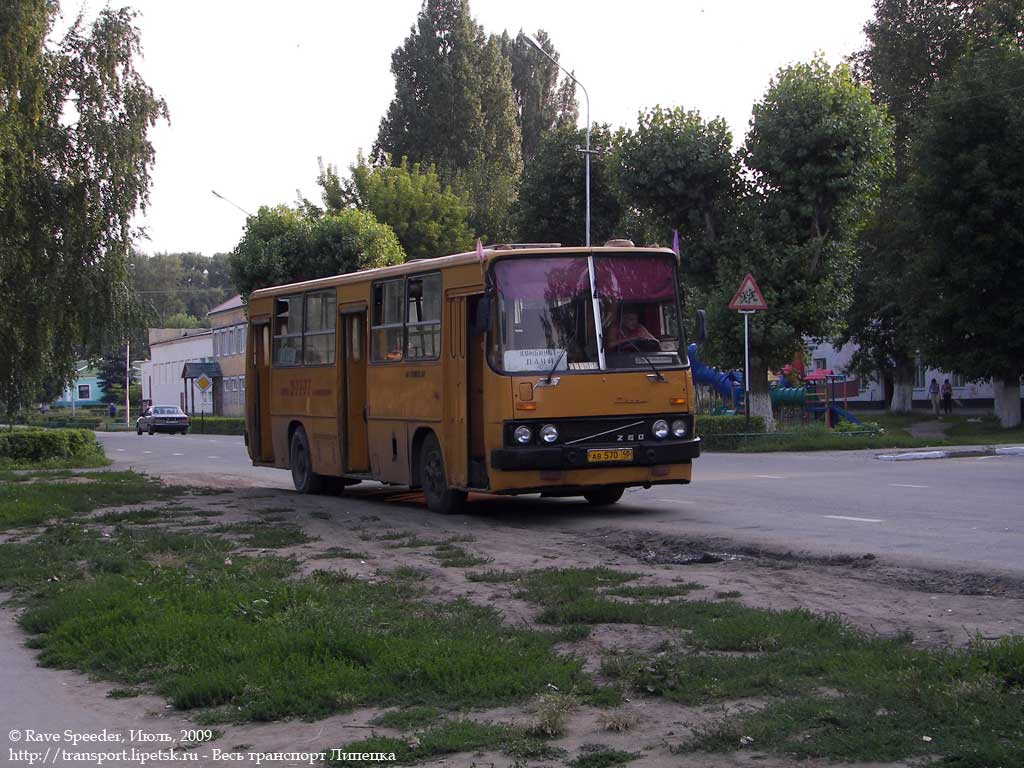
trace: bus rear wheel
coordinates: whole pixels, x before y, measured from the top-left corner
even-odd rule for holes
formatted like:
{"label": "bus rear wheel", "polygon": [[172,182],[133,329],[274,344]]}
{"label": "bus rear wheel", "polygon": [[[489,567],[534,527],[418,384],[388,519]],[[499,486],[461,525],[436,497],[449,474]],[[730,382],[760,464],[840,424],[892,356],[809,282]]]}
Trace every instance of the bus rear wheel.
{"label": "bus rear wheel", "polygon": [[425,496],[428,508],[435,513],[446,514],[457,514],[463,511],[467,492],[449,488],[441,445],[435,435],[431,433],[424,439],[421,449],[419,469],[419,480]]}
{"label": "bus rear wheel", "polygon": [[298,427],[292,435],[290,447],[290,464],[294,486],[298,492],[305,494],[317,494],[322,492],[324,484],[324,477],[313,472],[311,454],[307,437],[303,427]]}
{"label": "bus rear wheel", "polygon": [[592,506],[608,506],[614,504],[621,499],[624,492],[624,486],[619,485],[599,487],[584,493],[584,497]]}

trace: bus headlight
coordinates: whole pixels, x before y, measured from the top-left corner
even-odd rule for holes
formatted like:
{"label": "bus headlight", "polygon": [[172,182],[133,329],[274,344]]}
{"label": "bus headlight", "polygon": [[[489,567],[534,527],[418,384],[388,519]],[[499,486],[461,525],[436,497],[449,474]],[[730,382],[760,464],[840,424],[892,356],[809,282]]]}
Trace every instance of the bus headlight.
{"label": "bus headlight", "polygon": [[659,419],[652,424],[652,431],[655,437],[659,439],[664,439],[669,433],[669,425],[665,420]]}
{"label": "bus headlight", "polygon": [[529,444],[532,438],[532,433],[529,427],[525,426],[519,426],[514,431],[513,436],[516,442],[522,445]]}
{"label": "bus headlight", "polygon": [[558,438],[558,431],[557,427],[551,424],[547,424],[542,427],[539,434],[542,440],[546,443],[554,443]]}
{"label": "bus headlight", "polygon": [[677,438],[682,438],[686,436],[688,432],[688,425],[686,421],[681,419],[673,420],[671,427],[673,436]]}

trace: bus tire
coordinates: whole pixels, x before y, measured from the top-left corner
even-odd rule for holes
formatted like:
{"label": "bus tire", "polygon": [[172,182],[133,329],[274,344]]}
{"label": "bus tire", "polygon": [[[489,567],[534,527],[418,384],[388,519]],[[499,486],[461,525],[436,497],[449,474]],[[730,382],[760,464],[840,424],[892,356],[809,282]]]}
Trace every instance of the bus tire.
{"label": "bus tire", "polygon": [[613,485],[593,489],[593,490],[584,493],[584,498],[593,506],[610,506],[620,500],[624,492],[624,486],[618,485]]}
{"label": "bus tire", "polygon": [[465,491],[453,489],[448,486],[443,454],[437,437],[432,433],[424,439],[421,447],[419,480],[425,496],[428,508],[433,512],[441,514],[457,514],[462,512],[467,495]]}
{"label": "bus tire", "polygon": [[300,425],[293,433],[290,446],[289,463],[295,488],[299,493],[308,494],[317,494],[322,492],[324,483],[324,477],[313,472],[311,454],[307,437],[304,430]]}

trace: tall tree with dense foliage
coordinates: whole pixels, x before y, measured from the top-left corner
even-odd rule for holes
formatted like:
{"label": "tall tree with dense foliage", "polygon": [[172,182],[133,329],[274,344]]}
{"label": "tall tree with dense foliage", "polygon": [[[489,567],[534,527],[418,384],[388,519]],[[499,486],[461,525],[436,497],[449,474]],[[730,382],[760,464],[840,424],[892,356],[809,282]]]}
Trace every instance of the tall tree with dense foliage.
{"label": "tall tree with dense foliage", "polygon": [[8,414],[34,400],[47,380],[72,380],[76,346],[97,350],[105,340],[118,338],[131,311],[127,264],[134,232],[131,224],[134,214],[147,203],[154,152],[147,133],[159,119],[166,117],[166,109],[134,67],[142,48],[131,10],[104,9],[88,28],[80,18],[60,41],[46,42],[59,4],[45,0],[6,0],[0,7],[0,339],[0,400]]}
{"label": "tall tree with dense foliage", "polygon": [[[723,308],[747,271],[754,274],[771,309],[752,317],[750,343],[751,411],[773,423],[768,388],[768,372],[785,364],[801,346],[803,337],[830,338],[840,330],[851,298],[852,276],[857,263],[856,238],[872,214],[882,180],[891,172],[892,128],[883,111],[872,102],[869,89],[856,83],[848,66],[832,67],[818,59],[781,70],[771,83],[763,100],[756,104],[742,154],[752,189],[743,207],[749,224],[742,227],[753,235],[746,248],[733,250],[718,260],[717,271],[721,293],[715,306]],[[724,324],[736,352],[742,349],[742,324],[735,319]]]}
{"label": "tall tree with dense foliage", "polygon": [[864,26],[868,45],[852,58],[859,78],[870,84],[876,102],[885,106],[893,120],[895,131],[895,173],[883,187],[881,204],[861,243],[862,261],[855,278],[855,300],[847,317],[848,329],[839,339],[842,343],[853,341],[859,346],[854,358],[855,369],[864,376],[879,370],[892,397],[889,408],[896,413],[911,411],[915,371],[920,347],[914,314],[910,310],[909,281],[903,280],[926,234],[914,209],[909,183],[913,169],[910,157],[910,138],[919,122],[928,113],[927,98],[937,83],[947,76],[967,49],[1001,37],[1016,41],[1018,47],[1024,39],[1024,4],[1019,0],[964,0],[938,3],[933,0],[876,0],[874,18]]}
{"label": "tall tree with dense foliage", "polygon": [[698,112],[679,108],[667,109],[657,106],[638,117],[637,128],[619,134],[614,164],[618,186],[629,203],[652,217],[659,224],[667,243],[674,230],[679,230],[682,250],[687,254],[682,265],[690,281],[706,284],[714,280],[717,256],[726,245],[725,236],[737,201],[742,192],[739,161],[732,151],[732,135],[723,119],[704,120]]}
{"label": "tall tree with dense foliage", "polygon": [[[564,126],[546,132],[532,161],[525,169],[514,214],[517,240],[524,242],[559,242],[565,245],[583,245],[585,241],[585,175],[584,158],[579,149],[585,142],[585,131],[574,126]],[[612,138],[608,126],[594,126],[591,137],[591,147],[600,153],[592,156],[591,171],[591,223],[592,243],[599,244],[620,233],[619,226],[623,212],[622,206],[613,189],[610,170]]]}
{"label": "tall tree with dense foliage", "polygon": [[508,231],[508,214],[515,197],[517,180],[522,168],[521,139],[513,96],[511,66],[497,37],[488,38],[471,16],[467,0],[425,0],[412,32],[392,56],[392,71],[395,77],[396,94],[380,126],[373,153],[374,160],[384,155],[394,158],[407,157],[411,163],[434,164],[442,184],[450,184],[467,195],[471,205],[471,225],[478,234],[500,239]]}
{"label": "tall tree with dense foliage", "polygon": [[[578,111],[575,102],[575,83],[567,78],[559,87],[559,67],[524,40],[521,30],[519,35],[511,37],[505,32],[501,37],[501,49],[511,62],[511,84],[517,112],[517,120],[522,138],[522,155],[524,164],[528,164],[539,148],[543,134],[559,125],[575,125]],[[533,37],[555,61],[559,61],[559,55],[547,33],[541,29]]]}
{"label": "tall tree with dense foliage", "polygon": [[243,237],[229,258],[235,284],[244,297],[259,288],[397,264],[405,262],[405,255],[391,227],[376,220],[372,213],[353,209],[344,209],[335,213],[312,215],[286,206],[264,207],[248,219]]}
{"label": "tall tree with dense foliage", "polygon": [[971,379],[993,378],[996,413],[1004,427],[1021,425],[1020,378],[1024,373],[1024,316],[1018,290],[1024,270],[1024,93],[1021,89],[1024,51],[1012,44],[1001,44],[966,54],[952,75],[935,88],[914,143],[915,176],[913,184],[918,214],[927,225],[928,238],[914,260],[910,281],[914,286],[912,308],[919,320],[922,350],[928,360]]}
{"label": "tall tree with dense foliage", "polygon": [[409,162],[405,157],[396,165],[370,166],[361,155],[351,169],[350,194],[357,208],[371,212],[377,219],[393,229],[408,259],[432,258],[470,249],[475,239],[467,223],[470,211],[466,200],[453,192],[450,187],[443,188],[433,167]]}

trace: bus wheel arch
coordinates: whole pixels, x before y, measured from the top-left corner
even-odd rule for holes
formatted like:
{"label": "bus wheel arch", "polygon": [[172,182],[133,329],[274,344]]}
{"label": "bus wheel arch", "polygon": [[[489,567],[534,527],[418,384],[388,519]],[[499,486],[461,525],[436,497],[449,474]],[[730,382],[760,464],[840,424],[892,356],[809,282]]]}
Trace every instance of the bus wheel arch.
{"label": "bus wheel arch", "polygon": [[446,514],[457,514],[462,513],[467,495],[466,491],[452,488],[448,485],[443,451],[439,440],[433,430],[423,429],[422,437],[418,430],[414,439],[416,462],[415,480],[422,489],[429,509],[435,513]]}

